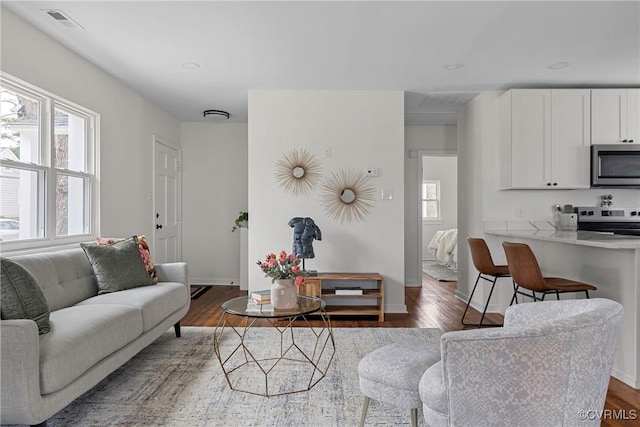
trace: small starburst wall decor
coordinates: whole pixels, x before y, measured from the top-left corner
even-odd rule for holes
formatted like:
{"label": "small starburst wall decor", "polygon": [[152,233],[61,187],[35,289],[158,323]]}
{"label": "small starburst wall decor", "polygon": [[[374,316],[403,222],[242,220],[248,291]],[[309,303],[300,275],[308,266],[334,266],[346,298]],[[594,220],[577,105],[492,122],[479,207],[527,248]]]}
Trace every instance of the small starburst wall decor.
{"label": "small starburst wall decor", "polygon": [[373,205],[375,198],[375,187],[368,179],[362,171],[341,169],[333,174],[326,179],[322,186],[321,204],[326,214],[336,220],[342,223],[350,223],[354,221],[363,222],[368,215]]}
{"label": "small starburst wall decor", "polygon": [[305,149],[299,149],[293,149],[284,153],[282,158],[276,162],[275,175],[276,180],[286,193],[290,193],[296,196],[309,194],[316,186],[321,176],[320,172],[321,168],[319,162],[314,155]]}

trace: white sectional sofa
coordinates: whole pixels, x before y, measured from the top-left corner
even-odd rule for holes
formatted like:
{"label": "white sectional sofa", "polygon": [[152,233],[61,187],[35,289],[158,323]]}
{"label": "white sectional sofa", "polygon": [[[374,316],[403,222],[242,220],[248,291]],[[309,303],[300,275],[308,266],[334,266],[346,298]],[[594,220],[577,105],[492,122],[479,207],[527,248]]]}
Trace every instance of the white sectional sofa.
{"label": "white sectional sofa", "polygon": [[46,253],[9,257],[34,276],[44,293],[50,309],[50,332],[39,336],[37,324],[31,319],[0,320],[0,372],[1,424],[46,424],[46,420],[103,379],[156,339],[173,325],[177,336],[180,336],[179,322],[189,309],[190,299],[186,263],[155,264],[159,282],[155,284],[99,295],[95,276],[90,263],[82,248]]}

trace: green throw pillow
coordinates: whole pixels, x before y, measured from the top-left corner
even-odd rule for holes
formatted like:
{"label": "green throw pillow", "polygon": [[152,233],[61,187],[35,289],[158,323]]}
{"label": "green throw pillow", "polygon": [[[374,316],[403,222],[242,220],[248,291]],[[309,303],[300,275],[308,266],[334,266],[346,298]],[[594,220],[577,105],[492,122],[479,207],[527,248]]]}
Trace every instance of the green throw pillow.
{"label": "green throw pillow", "polygon": [[38,327],[39,334],[47,334],[50,330],[50,325],[49,320],[50,312],[48,303],[39,285],[34,277],[23,267],[13,261],[5,258],[0,258],[0,265],[1,272],[0,277],[0,317],[3,319],[30,319],[35,321]]}
{"label": "green throw pillow", "polygon": [[99,294],[114,292],[133,288],[153,284],[153,280],[150,276],[146,269],[138,248],[138,241],[136,236],[131,237],[108,245],[87,244],[83,243],[81,245],[91,264],[98,283]]}

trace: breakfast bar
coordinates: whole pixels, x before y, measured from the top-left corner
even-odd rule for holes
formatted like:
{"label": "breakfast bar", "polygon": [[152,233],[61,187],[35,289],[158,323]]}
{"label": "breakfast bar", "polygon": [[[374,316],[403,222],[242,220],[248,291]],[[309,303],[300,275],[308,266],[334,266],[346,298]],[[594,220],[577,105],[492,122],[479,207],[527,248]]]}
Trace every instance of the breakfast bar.
{"label": "breakfast bar", "polygon": [[624,305],[624,324],[613,366],[612,376],[637,389],[640,387],[640,237],[635,237],[590,231],[514,230],[485,230],[490,246],[497,248],[505,241],[526,243],[530,246],[537,258],[544,276],[560,276],[592,284],[599,288],[590,295],[594,298],[609,298]]}

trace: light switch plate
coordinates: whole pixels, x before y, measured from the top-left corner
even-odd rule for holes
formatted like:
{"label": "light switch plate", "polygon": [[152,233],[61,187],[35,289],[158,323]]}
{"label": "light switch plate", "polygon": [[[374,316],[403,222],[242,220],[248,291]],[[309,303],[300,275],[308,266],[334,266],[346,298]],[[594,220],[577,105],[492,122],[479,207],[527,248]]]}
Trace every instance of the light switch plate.
{"label": "light switch plate", "polygon": [[393,198],[393,190],[391,189],[382,189],[381,192],[381,199],[384,200],[392,200]]}

